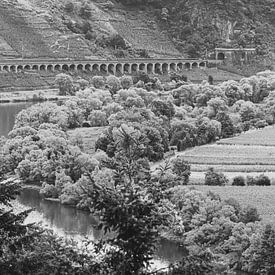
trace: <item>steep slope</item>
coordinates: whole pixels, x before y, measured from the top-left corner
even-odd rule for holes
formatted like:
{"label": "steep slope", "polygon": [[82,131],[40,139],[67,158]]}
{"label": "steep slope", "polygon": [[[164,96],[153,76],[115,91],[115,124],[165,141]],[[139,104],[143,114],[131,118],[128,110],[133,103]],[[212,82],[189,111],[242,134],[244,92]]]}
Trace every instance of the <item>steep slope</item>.
{"label": "steep slope", "polygon": [[[0,0],[0,58],[16,58],[20,57],[27,58],[54,58],[52,57],[62,58],[66,57],[73,58],[114,58],[114,50],[104,47],[100,47],[98,41],[103,36],[108,37],[115,34],[121,35],[126,41],[130,47],[129,55],[131,58],[131,51],[137,49],[145,49],[153,57],[163,57],[180,56],[167,34],[161,32],[152,14],[140,12],[134,8],[129,9],[115,1],[110,1],[96,0],[88,2],[81,0],[73,0],[74,10],[71,12],[66,12],[64,6],[71,1],[63,0]],[[83,18],[80,14],[80,9],[87,3],[90,13],[89,18]],[[85,39],[85,34],[81,29],[85,24],[89,26],[89,30],[94,36],[89,39]],[[76,29],[81,31],[72,31],[68,26],[70,23]]]}

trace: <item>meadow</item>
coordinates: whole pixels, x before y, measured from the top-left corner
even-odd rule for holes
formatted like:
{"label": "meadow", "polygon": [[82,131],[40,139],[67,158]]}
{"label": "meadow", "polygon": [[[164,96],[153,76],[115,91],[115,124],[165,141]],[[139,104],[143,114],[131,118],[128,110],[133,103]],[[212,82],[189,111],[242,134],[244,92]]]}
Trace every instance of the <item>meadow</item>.
{"label": "meadow", "polygon": [[222,172],[241,172],[245,173],[256,172],[262,173],[271,172],[275,172],[275,127],[266,127],[265,129],[257,130],[252,130],[231,138],[221,140],[214,144],[201,146],[188,150],[179,154],[184,156],[186,161],[190,162],[192,172],[206,172],[209,167],[212,167],[216,170]]}

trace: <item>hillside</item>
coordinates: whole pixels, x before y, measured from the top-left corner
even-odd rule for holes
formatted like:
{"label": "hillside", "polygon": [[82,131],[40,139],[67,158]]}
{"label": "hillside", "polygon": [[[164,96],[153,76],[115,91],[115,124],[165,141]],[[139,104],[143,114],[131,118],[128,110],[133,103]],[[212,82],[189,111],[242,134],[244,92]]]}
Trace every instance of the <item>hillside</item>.
{"label": "hillside", "polygon": [[[162,33],[159,29],[153,15],[149,13],[140,12],[136,9],[130,9],[115,2],[107,1],[90,1],[87,5],[85,1],[77,0],[72,1],[60,0],[2,0],[0,3],[0,58],[16,58],[14,57],[32,58],[43,57],[41,58],[57,57],[62,58],[66,57],[75,58],[83,57],[96,58],[114,58],[116,54],[115,49],[105,43],[108,38],[118,34],[125,39],[127,47],[125,52],[127,56],[134,56],[135,50],[144,49],[150,56],[155,57],[180,56],[180,54],[176,49],[166,33]],[[67,7],[68,3],[73,4],[71,9]]]}

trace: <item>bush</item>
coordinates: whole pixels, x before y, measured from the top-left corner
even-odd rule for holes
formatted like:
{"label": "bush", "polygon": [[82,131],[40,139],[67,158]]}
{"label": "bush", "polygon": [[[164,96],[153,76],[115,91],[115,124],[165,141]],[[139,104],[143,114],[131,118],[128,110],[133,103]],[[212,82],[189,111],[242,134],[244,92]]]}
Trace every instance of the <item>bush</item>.
{"label": "bush", "polygon": [[252,223],[256,221],[260,221],[261,219],[259,214],[256,208],[250,206],[246,206],[248,207],[243,208],[240,213],[240,222],[247,223],[252,222]]}
{"label": "bush", "polygon": [[40,194],[46,198],[58,198],[58,192],[57,188],[53,185],[47,184],[48,183],[44,183],[43,182],[42,187],[40,191]]}
{"label": "bush", "polygon": [[132,85],[133,87],[133,81],[131,76],[122,76],[120,80],[121,81],[121,85],[123,89],[129,89]]}
{"label": "bush", "polygon": [[271,181],[270,181],[269,177],[266,176],[262,174],[260,175],[257,177],[256,176],[255,182],[256,180],[256,185],[261,186],[269,186],[271,185]]}
{"label": "bush", "polygon": [[94,76],[92,79],[92,83],[94,87],[98,89],[102,88],[105,84],[105,81],[103,76]]}
{"label": "bush", "polygon": [[108,124],[107,122],[107,118],[105,113],[99,110],[93,110],[89,116],[88,119],[90,122],[92,127],[106,126]]}
{"label": "bush", "polygon": [[74,4],[71,2],[67,2],[64,7],[64,10],[69,13],[73,12],[74,10]]}
{"label": "bush", "polygon": [[79,14],[82,18],[86,19],[90,18],[91,14],[91,6],[90,8],[89,4],[85,3],[87,4],[85,4],[80,7]]}
{"label": "bush", "polygon": [[232,184],[232,186],[245,186],[245,181],[244,177],[240,176],[238,176],[234,178]]}
{"label": "bush", "polygon": [[188,183],[191,172],[191,168],[190,164],[186,161],[185,161],[183,157],[179,156],[171,160],[172,169],[173,173],[174,173],[181,179],[183,184],[186,185]]}
{"label": "bush", "polygon": [[214,186],[223,186],[229,181],[223,173],[219,173],[214,171],[214,168],[209,168],[205,175],[205,185]]}
{"label": "bush", "polygon": [[252,186],[256,185],[256,181],[254,177],[250,176],[247,176],[247,184],[248,186]]}
{"label": "bush", "polygon": [[117,92],[120,88],[120,82],[119,78],[118,78],[115,76],[108,76],[106,79],[106,83],[110,92],[113,94]]}
{"label": "bush", "polygon": [[59,95],[72,95],[74,93],[73,88],[73,81],[72,77],[63,73],[59,74],[58,74],[55,79],[55,83],[58,85],[59,89]]}

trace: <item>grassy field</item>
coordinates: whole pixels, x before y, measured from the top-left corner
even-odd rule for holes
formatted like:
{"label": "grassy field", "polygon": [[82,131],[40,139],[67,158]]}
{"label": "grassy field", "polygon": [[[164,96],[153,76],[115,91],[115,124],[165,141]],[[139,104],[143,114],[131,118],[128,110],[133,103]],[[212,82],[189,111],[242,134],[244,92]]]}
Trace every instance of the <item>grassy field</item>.
{"label": "grassy field", "polygon": [[200,191],[206,192],[210,191],[218,194],[223,200],[227,199],[232,198],[236,199],[242,206],[247,206],[249,205],[257,208],[260,215],[261,215],[263,222],[267,223],[271,223],[275,226],[275,186],[268,186],[263,187],[257,186],[247,186],[243,187],[233,186],[225,186],[221,187],[217,186],[207,186],[202,185],[194,187]]}
{"label": "grassy field", "polygon": [[259,130],[252,130],[235,137],[231,138],[223,139],[217,142],[217,144],[221,144],[236,145],[236,144],[243,145],[247,145],[252,146],[250,145],[269,146],[275,146],[275,127],[273,126],[269,126]]}
{"label": "grassy field", "polygon": [[275,172],[275,127],[267,127],[264,129],[258,130],[254,130],[247,132],[235,137],[221,140],[215,144],[200,146],[177,154],[184,156],[187,161],[191,163],[191,170],[194,172],[206,172],[209,167],[213,167],[215,170],[226,173],[226,172],[253,173],[260,173]]}

